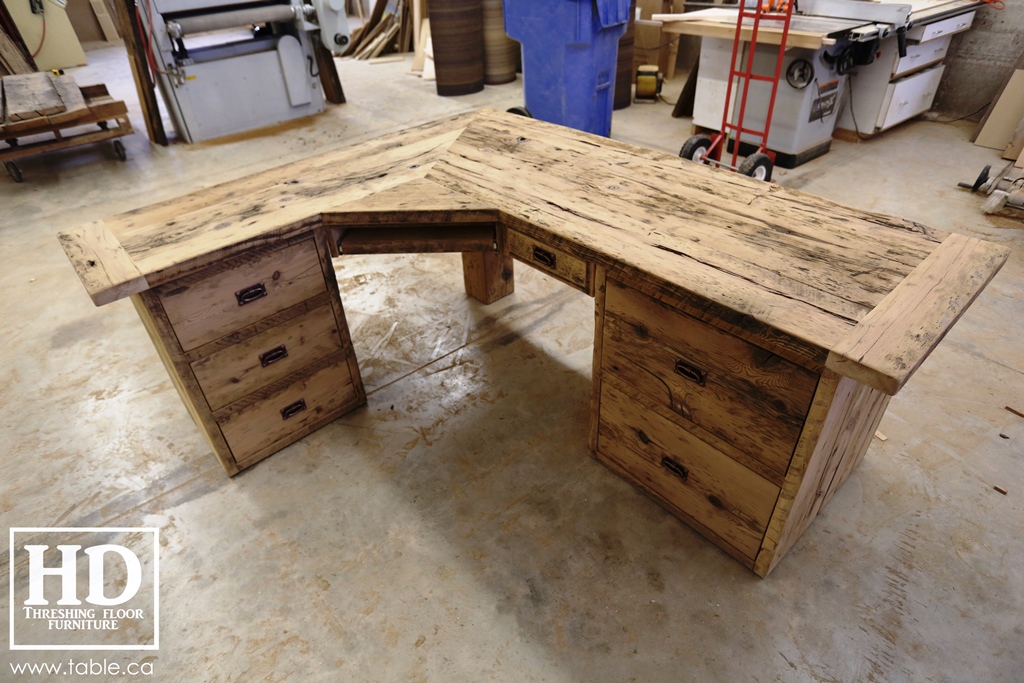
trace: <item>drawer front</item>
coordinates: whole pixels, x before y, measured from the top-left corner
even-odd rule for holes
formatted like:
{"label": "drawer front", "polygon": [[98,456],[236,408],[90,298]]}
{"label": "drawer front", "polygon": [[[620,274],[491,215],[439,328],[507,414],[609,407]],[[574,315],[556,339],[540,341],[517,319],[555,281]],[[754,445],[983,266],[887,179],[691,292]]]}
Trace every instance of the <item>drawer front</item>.
{"label": "drawer front", "polygon": [[606,297],[605,324],[603,335],[603,372],[612,375],[678,416],[678,422],[698,436],[710,435],[715,443],[724,443],[749,455],[776,473],[784,475],[798,439],[817,384],[817,376],[810,371],[618,283],[609,280]]}
{"label": "drawer front", "polygon": [[883,130],[929,110],[931,106],[945,66],[939,65],[917,74],[890,84],[887,99],[888,105],[881,110],[879,128]]}
{"label": "drawer front", "polygon": [[216,274],[189,276],[158,288],[158,294],[183,350],[188,351],[233,331],[297,304],[327,290],[314,241],[310,240],[274,251],[258,251],[225,261]]}
{"label": "drawer front", "polygon": [[613,382],[603,382],[601,394],[601,412],[598,443],[598,457],[623,472],[644,490],[665,502],[685,519],[710,532],[751,561],[755,559],[780,491],[778,487],[657,414],[643,409]]}
{"label": "drawer front", "polygon": [[506,234],[506,242],[512,255],[516,258],[588,294],[592,294],[591,278],[586,262],[542,243],[514,230],[508,230]]}
{"label": "drawer front", "polygon": [[952,39],[950,35],[925,43],[907,45],[907,56],[897,60],[893,75],[898,76],[937,62],[942,61],[945,57]]}
{"label": "drawer front", "polygon": [[240,462],[269,447],[282,448],[288,441],[290,436],[330,414],[352,403],[356,398],[356,392],[344,353],[338,353],[321,368],[311,373],[301,373],[294,382],[275,392],[267,392],[266,397],[258,397],[254,394],[243,400],[246,405],[219,420],[221,430],[236,461]]}
{"label": "drawer front", "polygon": [[907,32],[907,37],[911,40],[923,43],[931,41],[960,32],[965,31],[971,27],[976,12],[970,12],[932,23],[915,26]]}
{"label": "drawer front", "polygon": [[331,306],[327,304],[303,314],[292,320],[272,328],[192,363],[191,367],[202,389],[211,410],[215,411],[320,359],[343,348]]}

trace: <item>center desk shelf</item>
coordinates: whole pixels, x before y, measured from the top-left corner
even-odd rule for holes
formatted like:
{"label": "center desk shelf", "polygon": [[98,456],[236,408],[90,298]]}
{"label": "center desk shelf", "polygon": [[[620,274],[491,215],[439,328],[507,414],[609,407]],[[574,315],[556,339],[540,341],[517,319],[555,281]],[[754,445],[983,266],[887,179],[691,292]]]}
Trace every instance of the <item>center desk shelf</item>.
{"label": "center desk shelf", "polygon": [[357,253],[461,252],[467,293],[486,305],[514,292],[513,260],[519,260],[596,299],[590,449],[596,458],[759,575],[767,576],[862,459],[887,405],[1005,262],[1008,251],[991,243],[848,207],[659,153],[521,117],[483,110],[406,130],[60,233],[60,240],[95,305],[131,297],[184,402],[228,474],[235,474],[366,402],[331,259]]}

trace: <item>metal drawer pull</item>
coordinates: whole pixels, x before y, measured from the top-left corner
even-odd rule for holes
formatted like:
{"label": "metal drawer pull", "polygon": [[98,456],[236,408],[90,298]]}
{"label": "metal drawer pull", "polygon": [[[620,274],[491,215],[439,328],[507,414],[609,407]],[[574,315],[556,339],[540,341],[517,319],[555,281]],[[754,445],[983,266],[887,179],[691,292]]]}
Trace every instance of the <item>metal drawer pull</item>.
{"label": "metal drawer pull", "polygon": [[533,249],[533,259],[542,265],[551,269],[556,269],[556,255],[538,246],[534,246]]}
{"label": "metal drawer pull", "polygon": [[661,465],[672,474],[685,481],[688,479],[688,475],[689,473],[687,468],[667,456],[662,458]]}
{"label": "metal drawer pull", "polygon": [[705,386],[707,376],[707,372],[681,359],[676,361],[675,368],[676,373],[696,383],[701,386]]}
{"label": "metal drawer pull", "polygon": [[303,398],[281,409],[280,411],[282,419],[286,420],[306,410],[307,406]]}
{"label": "metal drawer pull", "polygon": [[289,356],[285,345],[281,345],[259,355],[259,359],[262,367],[266,367]]}
{"label": "metal drawer pull", "polygon": [[264,283],[260,282],[237,291],[235,295],[239,306],[242,306],[268,295],[268,293]]}

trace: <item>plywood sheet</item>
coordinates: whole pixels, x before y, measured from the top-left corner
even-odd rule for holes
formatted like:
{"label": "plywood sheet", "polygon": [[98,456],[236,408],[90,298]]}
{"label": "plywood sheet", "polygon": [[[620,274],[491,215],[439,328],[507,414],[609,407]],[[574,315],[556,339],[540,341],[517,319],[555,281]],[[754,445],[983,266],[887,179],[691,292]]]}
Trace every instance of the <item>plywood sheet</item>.
{"label": "plywood sheet", "polygon": [[13,39],[0,27],[0,65],[5,69],[6,73],[15,74],[31,73],[34,70],[25,58],[20,49]]}
{"label": "plywood sheet", "polygon": [[1014,72],[988,117],[977,138],[975,144],[979,146],[1002,150],[1009,144],[1019,123],[1024,116],[1024,69],[1019,69]]}
{"label": "plywood sheet", "polygon": [[43,23],[40,15],[32,13],[27,0],[3,0],[29,50],[38,53],[34,58],[37,68],[41,71],[87,65],[87,60],[64,8],[52,2],[46,2],[45,10],[46,24],[45,41],[43,34]]}

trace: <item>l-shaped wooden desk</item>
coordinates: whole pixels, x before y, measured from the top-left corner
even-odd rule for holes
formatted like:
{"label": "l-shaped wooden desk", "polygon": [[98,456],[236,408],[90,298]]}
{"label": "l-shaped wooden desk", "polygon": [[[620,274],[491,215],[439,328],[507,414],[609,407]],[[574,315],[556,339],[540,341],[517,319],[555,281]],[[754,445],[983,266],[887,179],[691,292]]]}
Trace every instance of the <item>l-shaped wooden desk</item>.
{"label": "l-shaped wooden desk", "polygon": [[467,293],[487,304],[513,292],[513,257],[596,298],[590,450],[596,457],[761,576],[766,576],[861,460],[887,404],[1000,268],[1008,250],[988,242],[862,211],[669,156],[520,117],[484,110],[392,134],[64,232],[59,239],[96,305],[131,296],[185,404],[229,474],[237,473],[366,401],[331,261],[339,254],[426,251],[462,251]]}

